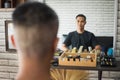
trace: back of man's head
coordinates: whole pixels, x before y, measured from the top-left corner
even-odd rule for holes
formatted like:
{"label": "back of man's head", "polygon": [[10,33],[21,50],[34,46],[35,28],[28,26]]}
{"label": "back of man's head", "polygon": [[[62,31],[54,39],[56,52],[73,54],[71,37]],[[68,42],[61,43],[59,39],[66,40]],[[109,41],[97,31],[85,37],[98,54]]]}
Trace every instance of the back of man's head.
{"label": "back of man's head", "polygon": [[39,2],[27,2],[17,7],[13,13],[12,17],[13,19],[14,27],[15,31],[15,35],[17,50],[19,50],[24,53],[29,53],[26,55],[32,55],[34,53],[38,55],[40,56],[38,57],[42,57],[46,56],[46,53],[54,51],[53,48],[53,44],[55,39],[57,35],[58,27],[59,23],[58,21],[58,17],[55,12],[51,8],[44,4]]}

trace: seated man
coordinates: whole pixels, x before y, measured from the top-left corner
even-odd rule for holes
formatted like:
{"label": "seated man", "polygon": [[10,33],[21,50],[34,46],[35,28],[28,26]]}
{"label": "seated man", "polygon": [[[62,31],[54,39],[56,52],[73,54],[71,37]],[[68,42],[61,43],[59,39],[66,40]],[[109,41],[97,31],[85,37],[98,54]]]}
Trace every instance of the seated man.
{"label": "seated man", "polygon": [[[89,32],[85,30],[84,29],[86,22],[86,17],[82,14],[80,14],[76,16],[77,27],[77,31],[71,32],[69,34],[64,42],[62,46],[62,50],[65,51],[69,50],[68,46],[69,47],[71,44],[73,49],[75,46],[78,50],[80,46],[84,46],[83,49],[88,49],[89,45],[90,46],[95,49],[98,50],[98,49],[100,50],[101,48],[99,44],[98,44],[96,39],[93,33]],[[86,80],[88,77],[88,72],[83,70],[76,70],[60,69],[51,69],[51,71],[52,75],[55,80]]]}
{"label": "seated man", "polygon": [[72,48],[76,47],[78,50],[80,46],[83,46],[83,49],[87,49],[87,51],[89,46],[93,48],[94,49],[101,49],[101,48],[96,39],[93,33],[90,32],[85,30],[84,27],[85,29],[86,20],[86,16],[82,14],[79,14],[76,16],[77,30],[69,33],[62,46],[62,50],[65,51],[67,51],[69,46],[72,45]]}

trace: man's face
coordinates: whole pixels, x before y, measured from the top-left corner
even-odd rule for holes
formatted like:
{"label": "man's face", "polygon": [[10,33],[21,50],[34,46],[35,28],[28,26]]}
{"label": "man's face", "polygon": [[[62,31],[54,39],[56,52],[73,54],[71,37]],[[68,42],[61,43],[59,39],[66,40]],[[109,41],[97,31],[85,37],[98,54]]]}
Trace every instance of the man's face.
{"label": "man's face", "polygon": [[85,17],[77,17],[76,19],[77,25],[77,29],[83,30],[86,23],[85,19],[83,18]]}

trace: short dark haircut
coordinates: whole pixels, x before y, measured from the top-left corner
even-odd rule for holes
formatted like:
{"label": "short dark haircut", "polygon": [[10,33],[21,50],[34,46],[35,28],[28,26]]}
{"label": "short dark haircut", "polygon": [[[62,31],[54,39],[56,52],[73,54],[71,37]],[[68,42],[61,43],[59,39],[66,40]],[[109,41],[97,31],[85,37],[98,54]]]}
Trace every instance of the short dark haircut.
{"label": "short dark haircut", "polygon": [[86,16],[83,14],[78,14],[76,17],[77,20],[77,17],[83,17],[86,22]]}
{"label": "short dark haircut", "polygon": [[42,55],[40,57],[44,58],[48,52],[53,51],[53,47],[50,47],[53,45],[55,38],[56,40],[58,30],[59,22],[58,17],[54,10],[50,8],[50,7],[43,3],[37,2],[26,2],[26,3],[19,5],[15,10],[12,15],[13,20],[14,28],[16,32],[16,35],[15,33],[17,40],[17,46],[19,46],[20,50],[21,50],[26,53],[41,53],[38,55]]}
{"label": "short dark haircut", "polygon": [[53,21],[54,20],[58,21],[58,17],[54,11],[54,9],[53,11],[50,7],[43,3],[35,2],[26,2],[26,3],[21,6],[21,5],[17,7],[15,11],[14,11],[12,16],[14,24],[15,23],[16,24],[28,26],[30,25],[31,26],[35,24],[38,24],[50,22],[52,20]]}

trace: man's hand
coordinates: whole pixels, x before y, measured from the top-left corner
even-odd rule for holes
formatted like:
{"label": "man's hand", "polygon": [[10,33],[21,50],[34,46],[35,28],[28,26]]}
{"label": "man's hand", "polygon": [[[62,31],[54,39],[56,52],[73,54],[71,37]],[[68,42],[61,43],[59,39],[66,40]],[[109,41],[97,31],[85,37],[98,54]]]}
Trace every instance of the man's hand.
{"label": "man's hand", "polygon": [[95,48],[95,50],[101,50],[102,49],[100,45],[96,45]]}
{"label": "man's hand", "polygon": [[62,44],[62,50],[65,52],[69,50],[65,44]]}

